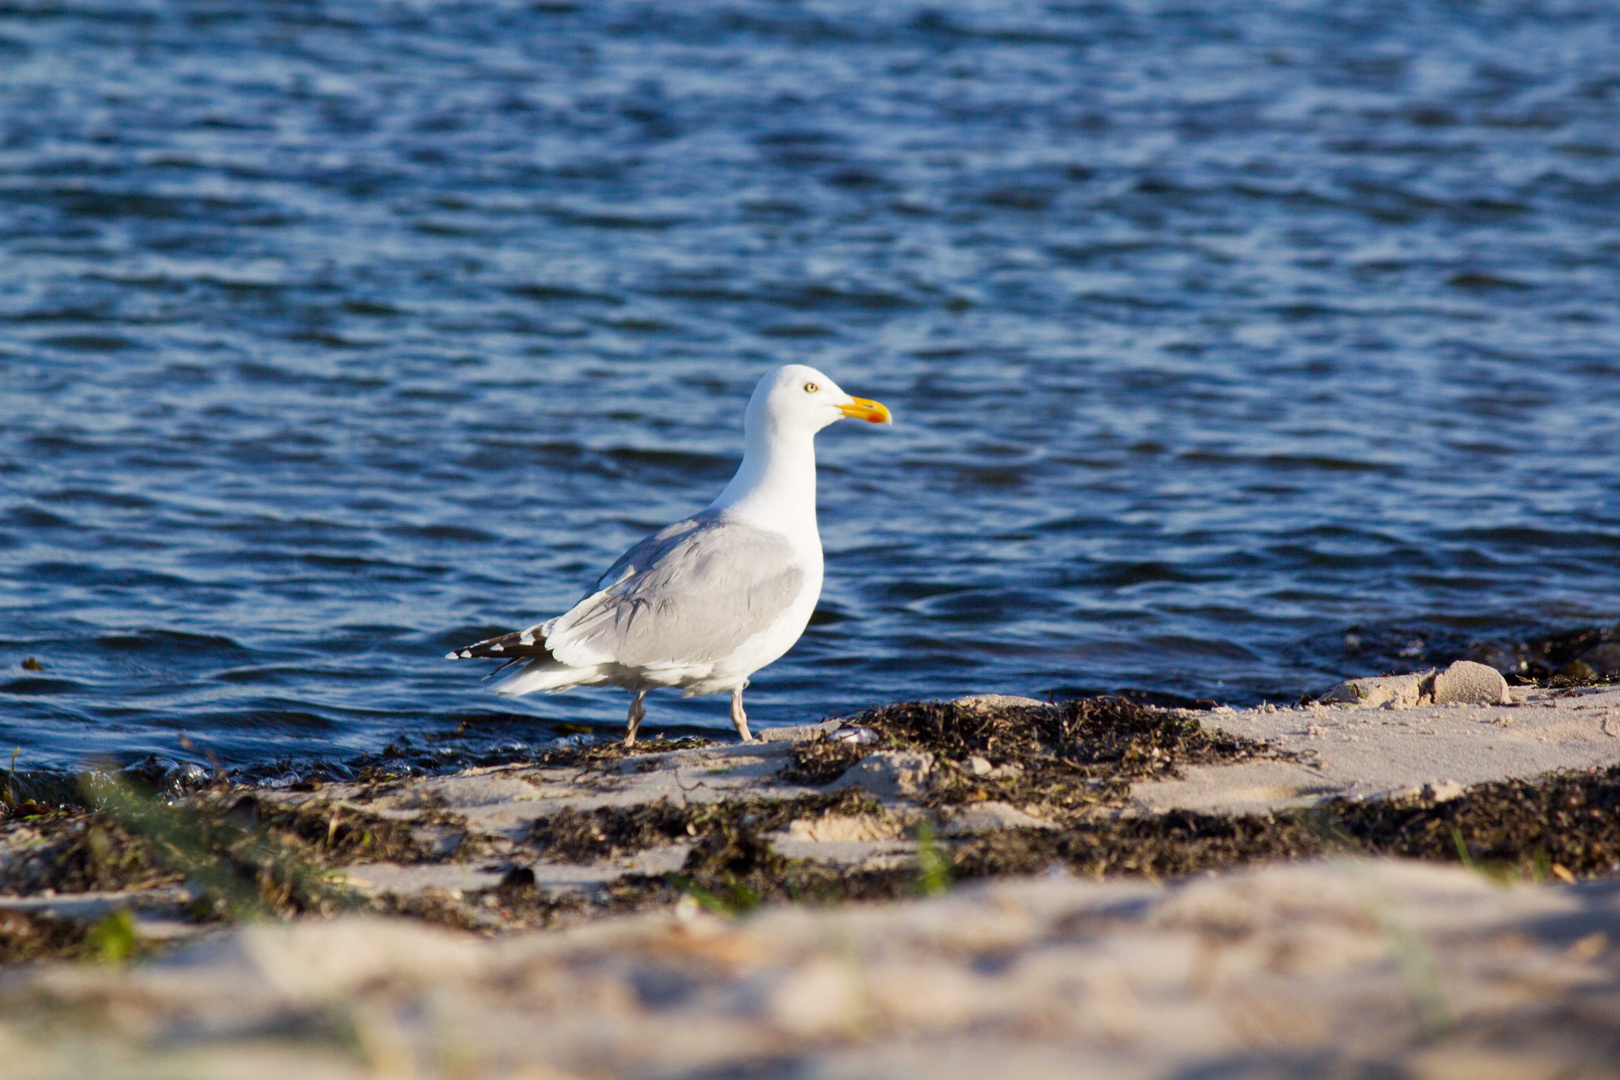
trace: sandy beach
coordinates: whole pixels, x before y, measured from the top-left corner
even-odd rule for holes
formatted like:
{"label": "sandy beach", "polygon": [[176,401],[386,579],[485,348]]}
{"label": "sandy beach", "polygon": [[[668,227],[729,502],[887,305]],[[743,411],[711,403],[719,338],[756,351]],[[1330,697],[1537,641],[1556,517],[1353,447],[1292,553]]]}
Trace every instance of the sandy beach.
{"label": "sandy beach", "polygon": [[1612,1076],[1620,1046],[1620,911],[1612,881],[1620,859],[1620,688],[1510,688],[1422,673],[1345,685],[1306,705],[1197,712],[1151,709],[1114,699],[1058,703],[992,696],[880,709],[742,742],[601,744],[443,775],[263,790],[224,785],[156,803],[104,788],[102,809],[12,813],[0,835],[0,939],[10,960],[0,976],[0,1076],[421,1076],[1364,1076]]}

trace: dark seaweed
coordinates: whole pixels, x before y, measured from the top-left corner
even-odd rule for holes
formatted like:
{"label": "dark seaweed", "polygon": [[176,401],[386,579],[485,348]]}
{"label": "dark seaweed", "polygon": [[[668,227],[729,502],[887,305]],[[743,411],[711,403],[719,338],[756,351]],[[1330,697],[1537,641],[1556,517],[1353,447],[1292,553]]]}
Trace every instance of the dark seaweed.
{"label": "dark seaweed", "polygon": [[[924,750],[954,767],[932,787],[923,804],[937,807],[994,798],[1060,816],[1125,802],[1132,783],[1153,778],[1178,776],[1181,766],[1289,755],[1252,740],[1203,727],[1196,719],[1117,697],[1072,700],[1050,705],[980,705],[949,702],[903,703],[877,708],[851,718],[849,724],[874,731],[877,740],[861,747],[828,736],[795,746],[792,763],[780,775],[789,782],[828,784],[866,754],[879,749]],[[1002,775],[980,776],[965,766],[977,756]]]}
{"label": "dark seaweed", "polygon": [[1594,773],[1558,773],[1537,779],[1484,783],[1449,801],[1336,802],[1307,810],[1238,817],[1179,811],[1150,816],[1086,822],[1055,830],[1009,830],[964,842],[954,854],[953,873],[964,878],[1038,872],[1057,864],[1086,875],[1137,874],[1164,877],[1259,862],[1348,853],[1467,863],[1503,876],[1545,878],[1549,872],[1575,878],[1620,873],[1620,768]]}
{"label": "dark seaweed", "polygon": [[715,832],[745,828],[762,833],[784,830],[795,819],[885,813],[880,803],[865,791],[849,790],[785,800],[749,798],[677,806],[667,798],[648,804],[602,807],[584,811],[565,808],[536,820],[530,835],[548,862],[585,863],[620,856],[679,841],[705,838]]}
{"label": "dark seaweed", "polygon": [[7,832],[28,828],[39,841],[21,848],[0,874],[0,894],[29,895],[134,889],[192,881],[204,895],[198,913],[243,914],[256,912],[280,914],[320,913],[355,904],[353,895],[333,882],[325,868],[361,858],[419,862],[433,857],[412,839],[411,824],[384,819],[350,808],[315,801],[296,808],[266,802],[248,793],[231,798],[199,798],[175,804],[143,797],[125,786],[102,779],[89,796],[96,807],[61,810],[7,824]]}

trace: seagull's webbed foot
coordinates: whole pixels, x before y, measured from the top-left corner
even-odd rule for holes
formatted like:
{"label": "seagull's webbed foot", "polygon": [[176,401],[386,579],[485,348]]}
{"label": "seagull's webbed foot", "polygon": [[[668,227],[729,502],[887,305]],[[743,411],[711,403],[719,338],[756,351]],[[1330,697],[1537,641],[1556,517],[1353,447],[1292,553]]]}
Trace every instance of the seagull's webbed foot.
{"label": "seagull's webbed foot", "polygon": [[743,687],[738,687],[732,691],[730,717],[742,741],[746,742],[753,741],[748,725],[747,717],[743,706],[742,699]]}
{"label": "seagull's webbed foot", "polygon": [[623,744],[628,747],[634,745],[640,725],[646,714],[643,702],[647,691],[636,691],[629,707],[627,722],[627,731]]}

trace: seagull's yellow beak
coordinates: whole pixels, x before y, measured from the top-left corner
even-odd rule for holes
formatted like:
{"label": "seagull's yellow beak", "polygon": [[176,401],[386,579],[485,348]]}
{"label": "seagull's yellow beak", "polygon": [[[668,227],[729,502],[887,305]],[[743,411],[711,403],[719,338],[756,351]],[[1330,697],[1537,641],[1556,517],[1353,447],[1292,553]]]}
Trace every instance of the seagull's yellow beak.
{"label": "seagull's yellow beak", "polygon": [[852,399],[851,403],[839,406],[840,410],[845,416],[866,420],[871,423],[893,423],[889,408],[878,402],[857,397]]}

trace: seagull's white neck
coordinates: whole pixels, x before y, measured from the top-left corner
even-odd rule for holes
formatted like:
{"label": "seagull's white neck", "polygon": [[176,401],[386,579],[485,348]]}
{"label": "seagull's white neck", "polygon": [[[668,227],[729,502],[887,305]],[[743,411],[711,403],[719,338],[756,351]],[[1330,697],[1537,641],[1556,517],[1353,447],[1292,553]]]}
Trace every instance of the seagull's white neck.
{"label": "seagull's white neck", "polygon": [[750,424],[746,428],[744,458],[734,478],[710,506],[757,526],[797,538],[818,538],[816,518],[816,469],[813,432],[783,429],[774,423]]}

